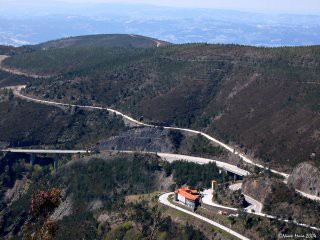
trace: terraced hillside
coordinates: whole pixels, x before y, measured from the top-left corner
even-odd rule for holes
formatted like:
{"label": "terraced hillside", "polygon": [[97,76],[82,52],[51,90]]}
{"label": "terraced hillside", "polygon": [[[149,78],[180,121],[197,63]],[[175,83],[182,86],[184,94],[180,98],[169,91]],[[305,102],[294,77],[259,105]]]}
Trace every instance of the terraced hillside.
{"label": "terraced hillside", "polygon": [[120,109],[138,118],[143,115],[145,121],[161,124],[181,126],[203,130],[239,147],[241,151],[246,152],[265,162],[284,170],[289,170],[298,163],[310,159],[319,165],[320,155],[320,104],[320,47],[272,48],[260,48],[232,45],[186,44],[144,49],[140,48],[113,48],[96,46],[58,49],[21,54],[4,60],[5,66],[39,74],[52,74],[50,79],[40,79],[28,85],[27,93],[45,99],[54,99],[58,101],[86,104],[101,104]]}

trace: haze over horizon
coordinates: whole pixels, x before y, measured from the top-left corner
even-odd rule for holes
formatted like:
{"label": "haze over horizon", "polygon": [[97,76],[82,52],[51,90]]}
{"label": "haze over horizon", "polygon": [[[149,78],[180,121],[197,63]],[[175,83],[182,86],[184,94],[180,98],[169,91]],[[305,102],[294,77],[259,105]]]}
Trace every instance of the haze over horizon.
{"label": "haze over horizon", "polygon": [[196,2],[192,0],[176,0],[172,1],[168,0],[157,1],[141,0],[121,0],[123,1],[109,0],[54,0],[49,2],[45,2],[35,0],[26,2],[22,0],[1,0],[0,3],[1,6],[12,4],[23,6],[24,5],[39,5],[48,6],[55,4],[63,7],[64,4],[93,4],[110,3],[138,5],[143,4],[153,6],[157,6],[179,8],[197,8],[233,10],[254,12],[275,13],[300,14],[320,14],[320,2],[316,0],[307,0],[303,1],[295,0],[283,0],[279,1],[275,0],[262,1],[248,0],[228,0],[224,1],[214,0],[200,0]]}
{"label": "haze over horizon", "polygon": [[72,0],[54,0],[49,2],[13,0],[0,0],[0,44],[20,46],[27,44],[34,44],[50,40],[72,36],[99,34],[110,34],[115,33],[143,35],[175,43],[202,42],[226,44],[230,43],[257,46],[282,46],[315,45],[320,44],[320,3],[314,0],[300,1],[295,0],[269,1],[258,1],[248,0],[238,1],[234,0],[218,1],[201,0],[196,2],[189,0],[164,1],[126,0],[120,2],[113,0],[82,0],[78,1]]}

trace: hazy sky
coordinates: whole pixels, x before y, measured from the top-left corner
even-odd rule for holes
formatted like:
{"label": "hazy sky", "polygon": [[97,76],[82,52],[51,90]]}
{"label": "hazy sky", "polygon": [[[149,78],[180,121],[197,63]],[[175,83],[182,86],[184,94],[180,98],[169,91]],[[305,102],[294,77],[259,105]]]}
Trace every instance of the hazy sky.
{"label": "hazy sky", "polygon": [[85,0],[27,0],[0,0],[0,5],[7,4],[11,2],[27,4],[31,2],[35,3],[36,2],[43,4],[46,2],[56,2],[58,1],[62,3],[108,3],[110,2],[117,3],[121,2],[126,3],[142,3],[152,5],[156,5],[174,7],[202,8],[230,9],[235,10],[261,11],[268,12],[298,13],[316,13],[320,14],[320,0],[159,0],[155,1],[149,0]]}

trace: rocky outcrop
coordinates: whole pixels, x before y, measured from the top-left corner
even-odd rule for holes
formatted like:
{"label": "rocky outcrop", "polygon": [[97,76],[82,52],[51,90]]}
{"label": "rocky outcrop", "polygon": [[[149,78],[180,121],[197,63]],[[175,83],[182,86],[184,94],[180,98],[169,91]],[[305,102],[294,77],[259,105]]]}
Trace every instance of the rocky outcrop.
{"label": "rocky outcrop", "polygon": [[24,178],[20,180],[21,179],[16,180],[14,186],[10,189],[8,189],[5,193],[4,199],[8,204],[9,205],[20,198],[22,195],[26,193],[29,187],[29,185],[28,181],[24,176]]}
{"label": "rocky outcrop", "polygon": [[320,196],[320,169],[315,166],[316,165],[311,162],[303,162],[296,166],[288,179],[288,184],[299,190],[309,194],[316,195]]}
{"label": "rocky outcrop", "polygon": [[100,199],[96,199],[96,200],[91,201],[88,205],[87,207],[88,211],[95,211],[100,209],[103,208],[103,203]]}
{"label": "rocky outcrop", "polygon": [[72,214],[72,207],[73,209],[72,199],[70,197],[66,197],[60,204],[59,206],[54,212],[51,216],[50,219],[54,221],[57,221],[62,219],[66,216],[68,216]]}
{"label": "rocky outcrop", "polygon": [[99,142],[98,147],[101,150],[122,150],[141,151],[164,152],[170,152],[174,151],[174,147],[168,135],[168,130],[163,129],[159,128],[143,128],[135,128],[131,129],[126,132],[122,133],[121,134]]}
{"label": "rocky outcrop", "polygon": [[243,181],[242,188],[242,192],[260,202],[264,203],[269,194],[272,193],[272,181],[270,178],[264,177],[259,177],[255,178],[245,178]]}

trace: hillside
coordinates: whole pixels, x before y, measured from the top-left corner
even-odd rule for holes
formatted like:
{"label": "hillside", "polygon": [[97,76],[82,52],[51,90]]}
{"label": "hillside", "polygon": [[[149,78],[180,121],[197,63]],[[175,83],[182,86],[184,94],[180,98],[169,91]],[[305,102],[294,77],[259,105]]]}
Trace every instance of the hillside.
{"label": "hillside", "polygon": [[31,49],[38,50],[44,50],[60,48],[80,47],[87,46],[94,46],[117,47],[127,47],[146,48],[153,47],[162,46],[170,44],[170,43],[163,41],[151,38],[138,35],[118,34],[102,34],[98,35],[91,35],[71,37],[50,41],[35,45],[29,46]]}
{"label": "hillside", "polygon": [[26,84],[30,82],[32,82],[33,79],[29,77],[23,76],[18,76],[14,74],[10,73],[0,70],[0,88],[8,86],[22,85]]}
{"label": "hillside", "polygon": [[318,196],[320,195],[320,169],[315,166],[312,162],[303,162],[301,163],[295,167],[292,173],[288,179],[288,184],[294,187],[295,188],[307,193],[309,193]]}
{"label": "hillside", "polygon": [[319,165],[320,139],[319,135],[320,115],[319,97],[320,87],[320,50],[319,46],[308,47],[260,48],[232,45],[187,44],[145,49],[106,48],[98,46],[58,49],[23,54],[9,58],[4,61],[5,66],[39,74],[51,74],[53,78],[46,80],[39,79],[28,86],[27,93],[45,99],[86,104],[101,104],[119,109],[137,118],[143,114],[145,121],[160,124],[181,126],[204,130],[228,143],[238,146],[240,150],[255,157],[256,159],[280,169],[290,171],[296,164],[309,158],[314,153],[313,161]]}
{"label": "hillside", "polygon": [[[211,227],[205,227],[202,222],[186,220],[183,216],[170,217],[170,210],[157,204],[156,197],[159,191],[167,191],[175,186],[175,182],[189,182],[208,187],[210,183],[209,178],[219,175],[218,168],[213,164],[205,165],[200,169],[193,163],[177,162],[173,164],[166,163],[166,168],[182,172],[178,175],[167,176],[163,169],[164,162],[152,155],[141,155],[137,154],[131,155],[121,154],[110,156],[103,155],[76,157],[71,162],[64,161],[58,172],[54,174],[50,165],[46,165],[40,162],[32,169],[24,155],[8,154],[0,157],[0,181],[2,185],[0,192],[0,239],[21,239],[32,227],[27,225],[38,223],[36,218],[31,214],[34,208],[35,194],[42,190],[43,195],[51,189],[59,189],[61,193],[61,198],[56,209],[50,213],[50,219],[57,222],[57,233],[54,239],[148,239],[155,227],[159,228],[152,239],[181,239],[185,240],[192,239],[207,239],[217,230]],[[221,237],[221,233],[215,232],[216,239],[234,239]]]}
{"label": "hillside", "polygon": [[6,45],[0,45],[0,55],[12,55],[26,53],[33,51],[32,49],[27,46],[17,47],[10,46]]}
{"label": "hillside", "polygon": [[[104,239],[150,239],[150,235],[157,240],[173,240],[177,239],[188,240],[196,240],[215,239],[219,240],[236,239],[227,233],[178,211],[165,207],[157,202],[157,197],[161,192],[171,191],[181,185],[186,184],[199,188],[210,187],[212,177],[220,182],[225,180],[214,163],[201,165],[180,161],[170,163],[162,161],[154,155],[126,154],[83,156],[76,155],[71,158],[62,158],[58,171],[54,173],[51,164],[45,163],[44,158],[39,156],[37,164],[32,168],[28,162],[28,155],[9,153],[4,156],[0,154],[0,180],[2,188],[0,188],[0,239],[24,239],[37,232],[44,223],[43,214],[47,213],[51,223],[53,236],[49,239]],[[311,230],[298,227],[293,224],[270,220],[248,214],[240,213],[239,218],[225,218],[224,223],[232,224],[232,228],[253,239],[275,239],[279,232],[291,233],[298,232],[302,234]],[[219,214],[214,214],[219,219],[223,220]],[[57,193],[54,198],[51,193]]]}
{"label": "hillside", "polygon": [[263,211],[268,214],[275,216],[279,216],[284,219],[297,219],[298,222],[303,222],[310,225],[319,226],[319,218],[320,206],[319,202],[310,200],[302,197],[289,187],[281,181],[262,175],[258,176],[251,176],[243,180],[242,191],[246,194],[263,203]]}
{"label": "hillside", "polygon": [[122,119],[117,118],[105,111],[84,111],[80,109],[68,107],[64,108],[50,107],[39,104],[31,103],[17,99],[13,99],[12,93],[9,92],[0,96],[0,141],[11,147],[26,147],[44,145],[48,147],[68,149],[88,148],[94,146],[100,140],[118,134],[126,129]]}

